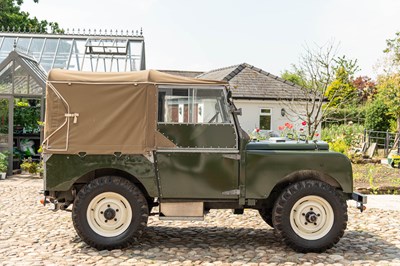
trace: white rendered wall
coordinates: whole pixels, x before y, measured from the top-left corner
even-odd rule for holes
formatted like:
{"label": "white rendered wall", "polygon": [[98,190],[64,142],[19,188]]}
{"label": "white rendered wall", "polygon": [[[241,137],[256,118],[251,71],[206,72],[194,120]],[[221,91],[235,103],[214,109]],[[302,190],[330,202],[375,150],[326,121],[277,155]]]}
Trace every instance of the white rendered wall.
{"label": "white rendered wall", "polygon": [[[296,103],[295,107],[291,102],[291,108],[286,106],[282,103],[278,101],[268,100],[263,101],[259,100],[240,100],[236,99],[234,102],[237,108],[242,108],[242,116],[239,116],[239,121],[242,129],[249,133],[253,131],[255,128],[259,128],[259,122],[260,112],[261,108],[267,108],[271,109],[271,130],[278,131],[278,127],[283,125],[288,122],[296,126],[300,127],[302,120],[296,115],[290,114],[290,109],[295,109],[305,113],[305,108],[303,103]],[[285,116],[282,116],[281,113],[282,108],[285,109]],[[320,126],[319,129],[320,132]]]}

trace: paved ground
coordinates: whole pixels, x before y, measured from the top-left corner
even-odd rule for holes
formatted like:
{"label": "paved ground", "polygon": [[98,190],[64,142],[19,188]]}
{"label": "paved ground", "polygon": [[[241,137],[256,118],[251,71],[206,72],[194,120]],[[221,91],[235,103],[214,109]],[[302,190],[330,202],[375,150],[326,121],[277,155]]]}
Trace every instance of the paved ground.
{"label": "paved ground", "polygon": [[368,208],[378,208],[384,210],[395,210],[400,211],[400,195],[368,195],[368,205],[367,203]]}
{"label": "paved ground", "polygon": [[82,242],[73,229],[70,212],[53,213],[38,204],[38,192],[42,187],[42,180],[23,178],[13,178],[0,181],[0,265],[146,265],[150,264],[191,265],[195,264],[214,265],[244,264],[253,265],[281,264],[290,265],[298,264],[307,265],[400,265],[400,211],[369,208],[362,214],[353,207],[349,207],[349,222],[347,231],[341,241],[333,248],[322,254],[305,254],[297,253],[289,249],[275,237],[272,229],[264,223],[255,211],[246,211],[244,216],[235,216],[229,211],[213,211],[206,217],[205,222],[180,222],[160,221],[155,217],[150,217],[148,228],[140,243],[124,250],[98,251]]}

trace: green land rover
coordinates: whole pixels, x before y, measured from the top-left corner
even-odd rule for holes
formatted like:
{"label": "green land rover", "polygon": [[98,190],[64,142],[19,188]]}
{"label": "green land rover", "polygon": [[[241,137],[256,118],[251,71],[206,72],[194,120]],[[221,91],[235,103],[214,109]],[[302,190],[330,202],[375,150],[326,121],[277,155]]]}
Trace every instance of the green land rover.
{"label": "green land rover", "polygon": [[218,81],[195,79],[174,76],[152,70],[126,73],[90,73],[59,70],[53,70],[49,73],[46,91],[46,111],[43,148],[45,170],[44,187],[45,201],[55,210],[69,210],[72,203],[72,223],[81,239],[91,246],[100,249],[124,248],[137,240],[145,228],[150,214],[158,215],[160,219],[170,219],[201,220],[210,209],[232,209],[235,214],[243,214],[244,208],[257,209],[264,221],[271,226],[287,245],[300,252],[322,252],[338,242],[346,229],[348,217],[346,199],[356,200],[358,208],[362,211],[367,197],[353,192],[353,184],[351,163],[344,155],[330,151],[326,142],[288,141],[280,142],[269,141],[253,142],[240,127],[237,116],[240,112],[233,104],[227,83]]}

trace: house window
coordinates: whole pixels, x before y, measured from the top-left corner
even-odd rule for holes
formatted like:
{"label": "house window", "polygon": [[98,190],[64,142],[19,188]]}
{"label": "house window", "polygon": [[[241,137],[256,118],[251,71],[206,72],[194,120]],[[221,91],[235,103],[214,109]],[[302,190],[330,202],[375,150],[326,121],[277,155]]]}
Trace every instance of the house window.
{"label": "house window", "polygon": [[260,109],[259,124],[259,128],[263,130],[271,130],[271,109],[269,108],[262,108]]}

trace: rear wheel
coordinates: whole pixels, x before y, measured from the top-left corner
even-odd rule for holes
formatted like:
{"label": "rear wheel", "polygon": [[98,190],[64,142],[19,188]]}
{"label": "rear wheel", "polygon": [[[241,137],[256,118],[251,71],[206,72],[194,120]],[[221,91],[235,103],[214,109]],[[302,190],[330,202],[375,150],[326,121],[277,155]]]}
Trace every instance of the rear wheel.
{"label": "rear wheel", "polygon": [[135,241],[142,233],[147,223],[148,215],[148,205],[146,200],[142,193],[134,184],[127,180],[120,177],[110,176],[97,178],[83,187],[77,195],[73,206],[72,215],[73,223],[76,230],[81,239],[91,246],[98,249],[113,249],[126,247]]}
{"label": "rear wheel", "polygon": [[274,227],[273,225],[272,218],[272,209],[270,208],[263,208],[258,210],[261,217],[269,226]]}
{"label": "rear wheel", "polygon": [[347,206],[345,201],[339,192],[333,187],[323,182],[314,180],[306,180],[294,184],[285,189],[276,201],[273,211],[273,223],[277,232],[287,244],[295,250],[301,252],[322,252],[331,247],[338,242],[343,235],[347,225]]}

